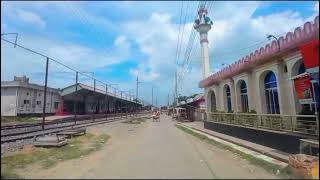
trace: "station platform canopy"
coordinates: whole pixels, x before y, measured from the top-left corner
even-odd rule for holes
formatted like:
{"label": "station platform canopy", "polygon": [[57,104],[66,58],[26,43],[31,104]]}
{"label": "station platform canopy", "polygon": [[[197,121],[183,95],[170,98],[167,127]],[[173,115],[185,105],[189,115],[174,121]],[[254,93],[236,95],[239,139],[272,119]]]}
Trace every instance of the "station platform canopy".
{"label": "station platform canopy", "polygon": [[[105,97],[106,93],[106,90],[99,89],[94,87],[79,83],[78,83],[76,92],[76,84],[66,87],[60,90],[60,94],[63,98],[64,97],[87,95],[91,95],[99,97]],[[137,103],[132,99],[127,98],[124,96],[120,97],[122,96],[109,92],[107,93],[108,97],[109,97],[120,100],[125,101],[132,103]],[[136,104],[141,105],[143,104],[139,102]]]}

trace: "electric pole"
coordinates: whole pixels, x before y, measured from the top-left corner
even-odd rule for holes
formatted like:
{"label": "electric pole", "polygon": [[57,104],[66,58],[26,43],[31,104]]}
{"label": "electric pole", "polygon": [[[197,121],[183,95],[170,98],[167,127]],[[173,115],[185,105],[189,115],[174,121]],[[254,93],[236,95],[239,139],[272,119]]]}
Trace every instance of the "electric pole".
{"label": "electric pole", "polygon": [[177,91],[178,87],[176,86],[178,86],[177,77],[177,72],[176,70],[175,77],[175,82],[176,80],[175,87],[175,93],[176,103],[176,107],[178,104],[178,92]]}
{"label": "electric pole", "polygon": [[153,106],[153,84],[152,86],[152,108]]}
{"label": "electric pole", "polygon": [[137,111],[138,95],[138,83],[139,85],[138,81],[138,77],[137,75],[136,84],[136,104],[135,108],[136,106],[135,111]]}
{"label": "electric pole", "polygon": [[169,108],[169,93],[168,96],[167,108]]}

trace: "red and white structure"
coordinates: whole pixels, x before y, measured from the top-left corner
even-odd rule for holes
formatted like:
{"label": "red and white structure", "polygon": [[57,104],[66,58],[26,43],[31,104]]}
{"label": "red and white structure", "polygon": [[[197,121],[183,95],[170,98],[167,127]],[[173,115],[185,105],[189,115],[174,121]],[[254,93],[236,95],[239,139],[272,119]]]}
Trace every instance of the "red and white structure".
{"label": "red and white structure", "polygon": [[198,19],[195,20],[194,24],[194,28],[199,32],[200,36],[200,41],[202,53],[203,65],[203,77],[206,78],[208,77],[210,73],[209,56],[208,47],[208,43],[209,43],[207,38],[208,34],[208,32],[211,28],[212,22],[208,16],[207,15],[208,13],[206,8],[204,7],[200,7],[198,11]]}

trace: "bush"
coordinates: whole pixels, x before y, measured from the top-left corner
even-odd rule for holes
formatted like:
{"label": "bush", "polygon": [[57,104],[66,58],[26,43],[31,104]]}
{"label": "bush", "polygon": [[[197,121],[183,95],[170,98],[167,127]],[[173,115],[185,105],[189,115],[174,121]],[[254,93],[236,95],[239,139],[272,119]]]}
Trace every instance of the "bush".
{"label": "bush", "polygon": [[[308,133],[311,128],[310,125],[315,125],[316,119],[315,117],[297,117],[297,120],[300,121],[301,121],[299,127],[300,128],[304,128],[308,130]],[[300,115],[314,115],[314,112],[310,110],[311,109],[307,106],[304,106],[299,114]]]}
{"label": "bush", "polygon": [[254,109],[250,110],[249,114],[250,113],[253,114],[257,114],[257,113]]}

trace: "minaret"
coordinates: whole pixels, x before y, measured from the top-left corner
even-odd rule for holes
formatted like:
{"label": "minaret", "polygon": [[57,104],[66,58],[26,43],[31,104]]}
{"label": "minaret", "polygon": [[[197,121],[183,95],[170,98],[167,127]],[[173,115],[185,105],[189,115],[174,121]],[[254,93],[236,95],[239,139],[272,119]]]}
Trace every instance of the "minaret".
{"label": "minaret", "polygon": [[194,28],[199,32],[200,36],[200,41],[202,53],[203,63],[203,77],[204,79],[208,77],[210,74],[209,56],[208,47],[208,40],[207,38],[208,32],[211,28],[212,23],[213,24],[209,17],[206,15],[208,14],[207,10],[203,5],[198,11],[198,19],[195,20],[194,24]]}

